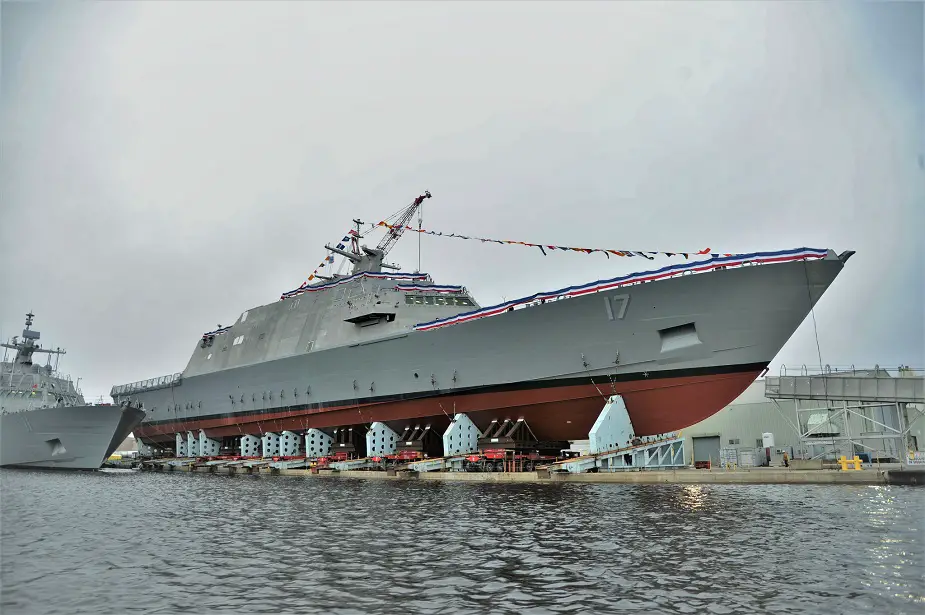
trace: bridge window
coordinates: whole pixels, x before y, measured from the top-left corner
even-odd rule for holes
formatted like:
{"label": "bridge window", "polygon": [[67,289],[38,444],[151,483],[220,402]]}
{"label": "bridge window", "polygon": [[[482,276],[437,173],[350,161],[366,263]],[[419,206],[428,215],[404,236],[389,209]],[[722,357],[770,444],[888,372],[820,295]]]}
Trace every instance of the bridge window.
{"label": "bridge window", "polygon": [[433,296],[411,295],[406,295],[405,300],[407,305],[427,305],[450,306],[461,306],[465,307],[474,305],[472,301],[467,297],[451,296]]}

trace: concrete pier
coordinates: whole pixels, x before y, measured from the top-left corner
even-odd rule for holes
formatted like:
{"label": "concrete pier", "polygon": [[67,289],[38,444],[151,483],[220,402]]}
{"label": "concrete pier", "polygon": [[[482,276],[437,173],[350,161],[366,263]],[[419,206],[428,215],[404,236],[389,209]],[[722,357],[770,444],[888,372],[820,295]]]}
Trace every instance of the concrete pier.
{"label": "concrete pier", "polygon": [[490,483],[604,483],[637,484],[848,484],[860,485],[923,484],[908,477],[909,471],[898,467],[889,469],[866,469],[849,471],[829,470],[798,470],[787,468],[754,468],[742,470],[715,470],[681,469],[583,473],[549,472],[545,469],[529,472],[425,472],[366,470],[349,470],[339,471],[326,468],[308,468],[300,467],[274,468],[268,463],[251,464],[211,462],[207,464],[198,464],[192,459],[172,459],[174,460],[145,461],[140,468],[144,471],[187,472],[225,474],[250,474],[315,478],[359,478],[371,480],[427,480]]}

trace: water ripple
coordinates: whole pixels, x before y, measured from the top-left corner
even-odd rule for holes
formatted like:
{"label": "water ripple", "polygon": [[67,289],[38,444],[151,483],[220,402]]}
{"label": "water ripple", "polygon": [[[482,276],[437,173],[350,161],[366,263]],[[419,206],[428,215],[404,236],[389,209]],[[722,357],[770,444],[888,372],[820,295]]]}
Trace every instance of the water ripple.
{"label": "water ripple", "polygon": [[333,480],[122,473],[61,473],[1,471],[2,513],[0,528],[0,609],[3,613],[70,614],[142,609],[149,613],[532,613],[820,613],[859,612],[920,613],[925,607],[924,490],[898,487],[702,485],[485,484],[396,481]]}

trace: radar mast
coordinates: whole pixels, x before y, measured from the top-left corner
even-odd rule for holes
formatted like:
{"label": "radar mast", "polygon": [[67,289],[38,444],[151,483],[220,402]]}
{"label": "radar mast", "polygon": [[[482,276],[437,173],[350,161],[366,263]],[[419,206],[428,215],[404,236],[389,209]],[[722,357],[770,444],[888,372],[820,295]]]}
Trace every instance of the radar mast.
{"label": "radar mast", "polygon": [[[383,268],[395,270],[401,270],[399,265],[383,262],[385,257],[401,237],[407,227],[408,223],[421,206],[424,200],[433,197],[429,191],[425,191],[424,193],[415,198],[413,202],[392,216],[397,216],[394,223],[389,225],[386,234],[375,248],[359,245],[360,234],[359,229],[363,223],[359,218],[353,220],[358,228],[351,243],[352,251],[325,244],[325,248],[329,251],[343,256],[352,262],[353,266],[351,275],[363,272],[380,272]],[[322,275],[317,277],[325,279]]]}
{"label": "radar mast", "polygon": [[10,343],[0,343],[0,347],[16,350],[15,364],[25,366],[30,366],[33,364],[32,359],[33,354],[38,353],[46,353],[50,355],[63,355],[67,352],[59,348],[55,349],[44,349],[35,342],[41,337],[40,332],[30,329],[33,323],[34,315],[31,311],[26,316],[25,328],[22,332],[22,341],[18,341],[18,336],[14,336]]}

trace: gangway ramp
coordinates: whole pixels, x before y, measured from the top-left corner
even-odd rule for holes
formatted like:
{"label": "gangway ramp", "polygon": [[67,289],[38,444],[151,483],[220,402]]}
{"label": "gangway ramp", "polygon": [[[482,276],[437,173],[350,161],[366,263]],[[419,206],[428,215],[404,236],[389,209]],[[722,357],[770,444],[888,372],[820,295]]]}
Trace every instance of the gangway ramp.
{"label": "gangway ramp", "polygon": [[892,403],[925,403],[925,378],[921,373],[910,370],[899,370],[899,375],[892,377],[880,368],[866,372],[831,372],[818,374],[769,376],[765,377],[765,396],[769,399],[785,399],[871,402]]}

